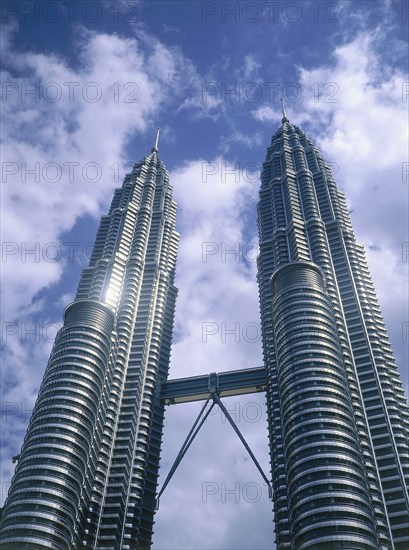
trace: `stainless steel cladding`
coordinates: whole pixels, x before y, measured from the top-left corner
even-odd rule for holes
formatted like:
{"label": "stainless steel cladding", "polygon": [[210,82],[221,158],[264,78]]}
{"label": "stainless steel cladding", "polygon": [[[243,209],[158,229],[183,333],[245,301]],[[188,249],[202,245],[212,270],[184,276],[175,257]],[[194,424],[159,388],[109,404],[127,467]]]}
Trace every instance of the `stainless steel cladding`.
{"label": "stainless steel cladding", "polygon": [[284,115],[282,125],[272,138],[263,167],[258,214],[260,253],[258,260],[258,275],[264,358],[266,368],[270,447],[274,493],[276,543],[279,550],[345,548],[351,549],[371,548],[403,550],[409,547],[409,502],[408,497],[409,451],[408,408],[367,266],[363,248],[355,239],[344,195],[337,187],[328,164],[308,137]]}
{"label": "stainless steel cladding", "polygon": [[89,266],[83,270],[75,302],[66,309],[63,327],[57,336],[43,380],[3,513],[0,546],[5,549],[32,550],[46,549],[62,550],[111,548],[120,550],[149,547],[151,540],[164,411],[158,395],[160,382],[167,379],[177,290],[173,285],[179,235],[175,232],[176,208],[167,171],[154,148],[125,178],[122,188],[116,190],[108,215],[102,217]]}

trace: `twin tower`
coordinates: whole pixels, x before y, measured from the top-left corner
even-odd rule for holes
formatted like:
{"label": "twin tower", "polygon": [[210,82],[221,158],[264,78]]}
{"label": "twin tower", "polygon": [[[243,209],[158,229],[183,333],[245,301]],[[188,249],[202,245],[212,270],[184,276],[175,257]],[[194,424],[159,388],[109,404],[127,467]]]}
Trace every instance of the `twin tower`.
{"label": "twin tower", "polygon": [[158,156],[158,143],[125,177],[122,187],[115,191],[109,212],[101,220],[89,266],[83,270],[75,300],[64,312],[64,325],[57,334],[4,508],[1,525],[0,546],[2,550],[143,550],[151,548],[165,405],[193,400],[222,404],[221,397],[266,390],[275,524],[275,543],[278,550],[407,550],[409,546],[409,412],[366,262],[363,247],[356,242],[343,193],[337,188],[328,165],[310,139],[296,126],[290,123],[283,109],[282,124],[271,140],[263,166],[258,211],[259,242],[258,275],[264,358],[263,368],[167,381],[177,289],[174,280],[179,235],[176,231],[176,208],[166,168]]}

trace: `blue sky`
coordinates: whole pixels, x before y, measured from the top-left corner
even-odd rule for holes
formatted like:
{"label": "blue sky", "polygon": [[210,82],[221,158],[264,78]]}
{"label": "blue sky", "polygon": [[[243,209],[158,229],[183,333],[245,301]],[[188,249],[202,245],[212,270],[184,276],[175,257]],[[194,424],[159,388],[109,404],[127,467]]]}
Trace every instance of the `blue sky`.
{"label": "blue sky", "polygon": [[[157,126],[161,126],[160,155],[170,172],[178,207],[178,228],[181,235],[176,282],[179,289],[170,377],[175,377],[262,365],[255,258],[258,176],[268,143],[281,121],[279,98],[285,97],[290,120],[301,127],[322,150],[347,198],[357,239],[365,244],[369,264],[404,383],[408,388],[408,255],[408,178],[406,174],[408,115],[408,2],[392,1],[279,2],[121,1],[84,2],[5,2],[1,3],[2,37],[2,283],[2,501],[14,469],[10,458],[19,451],[63,308],[73,299],[81,268],[86,265],[100,216],[107,211],[113,192],[131,165],[151,151]],[[273,549],[272,512],[265,485],[230,427],[217,410],[210,417],[164,493],[156,519],[154,549]],[[264,395],[225,401],[267,473],[269,469]],[[191,404],[167,409],[161,468],[162,483],[201,405]]]}

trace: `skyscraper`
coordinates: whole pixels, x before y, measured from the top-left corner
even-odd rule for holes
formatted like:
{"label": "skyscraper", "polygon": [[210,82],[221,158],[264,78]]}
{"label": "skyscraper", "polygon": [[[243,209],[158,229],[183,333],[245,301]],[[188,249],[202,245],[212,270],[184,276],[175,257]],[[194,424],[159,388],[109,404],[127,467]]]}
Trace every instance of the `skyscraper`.
{"label": "skyscraper", "polygon": [[83,270],[75,300],[65,311],[64,324],[56,337],[5,506],[1,528],[1,548],[17,550],[99,548],[122,549],[147,547],[151,537],[164,409],[157,397],[158,380],[167,378],[176,294],[174,278],[178,239],[175,229],[176,208],[167,170],[158,156],[157,138],[155,147],[125,178],[121,189],[115,191],[108,215],[102,217],[89,266]]}
{"label": "skyscraper", "polygon": [[260,248],[258,271],[264,357],[267,379],[267,397],[277,545],[279,549],[364,548],[403,550],[409,548],[409,452],[408,409],[368,269],[363,247],[355,240],[344,195],[336,186],[329,167],[310,139],[296,126],[290,123],[283,106],[282,125],[272,138],[263,167],[258,214]]}
{"label": "skyscraper", "polygon": [[[407,486],[409,471],[409,412],[366,263],[363,247],[356,242],[343,193],[337,187],[319,150],[298,127],[290,123],[283,106],[282,125],[273,136],[262,171],[258,217],[260,246],[258,277],[265,365],[259,368],[167,381],[176,293],[174,278],[178,238],[175,228],[176,209],[167,171],[158,156],[158,144],[125,178],[122,188],[115,191],[109,214],[102,217],[89,267],[83,270],[75,301],[68,307],[54,345],[2,516],[0,549],[39,550],[138,550],[150,548],[165,404],[202,400],[216,402],[227,416],[219,397],[266,390],[274,502],[277,550],[406,550],[409,545],[409,502]],[[164,488],[203,422],[198,416],[164,484]],[[255,457],[251,455],[261,474],[266,479]]]}

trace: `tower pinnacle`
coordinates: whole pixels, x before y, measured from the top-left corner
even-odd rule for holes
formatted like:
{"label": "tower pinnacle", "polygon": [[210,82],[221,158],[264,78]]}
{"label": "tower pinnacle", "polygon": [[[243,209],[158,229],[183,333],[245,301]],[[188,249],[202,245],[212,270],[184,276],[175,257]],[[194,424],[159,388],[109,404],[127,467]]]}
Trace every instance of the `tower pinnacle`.
{"label": "tower pinnacle", "polygon": [[159,126],[157,129],[155,144],[151,151],[152,152],[158,152],[158,145],[160,130]]}
{"label": "tower pinnacle", "polygon": [[285,122],[289,122],[289,120],[287,116],[285,107],[284,100],[285,99],[281,98],[281,102],[282,112],[283,116],[281,121],[284,125]]}

